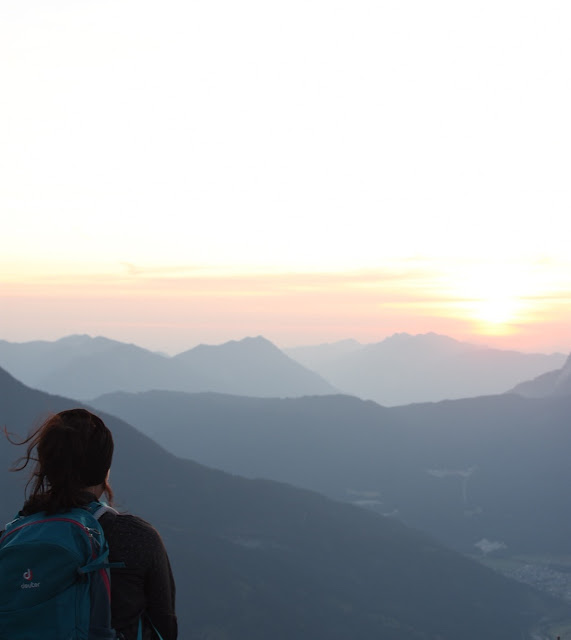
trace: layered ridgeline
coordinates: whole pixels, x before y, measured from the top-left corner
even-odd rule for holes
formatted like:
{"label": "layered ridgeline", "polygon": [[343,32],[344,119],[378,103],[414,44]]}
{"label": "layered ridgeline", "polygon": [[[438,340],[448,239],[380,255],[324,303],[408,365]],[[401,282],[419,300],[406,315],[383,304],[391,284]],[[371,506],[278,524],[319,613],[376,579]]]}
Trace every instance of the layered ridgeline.
{"label": "layered ridgeline", "polygon": [[233,341],[217,346],[201,345],[172,357],[152,352],[137,346],[103,338],[76,335],[53,342],[41,341],[22,343],[0,342],[0,366],[27,385],[47,392],[83,399],[114,391],[142,391],[156,389],[192,391],[208,391],[265,397],[294,397],[335,393],[335,389],[318,375],[288,357],[270,342],[261,337]]}
{"label": "layered ridgeline", "polygon": [[519,383],[561,366],[565,360],[564,354],[532,354],[489,348],[455,340],[449,337],[432,333],[417,335],[399,333],[377,343],[363,345],[351,340],[315,346],[286,349],[285,353],[303,365],[319,374],[342,392],[390,406],[503,393]]}
{"label": "layered ridgeline", "polygon": [[281,481],[324,493],[331,498],[357,503],[429,532],[443,542],[465,553],[484,554],[496,549],[504,554],[570,554],[571,524],[568,489],[571,484],[571,397],[539,400],[506,395],[388,408],[346,396],[334,396],[294,399],[258,399],[216,395],[152,392],[141,394],[114,394],[94,400],[92,405],[130,421],[174,453],[232,473]]}
{"label": "layered ridgeline", "polygon": [[113,391],[137,392],[157,389],[193,392],[209,391],[259,397],[297,397],[342,392],[390,406],[419,402],[502,393],[520,383],[562,366],[565,360],[563,354],[543,355],[489,349],[434,334],[417,335],[397,334],[377,344],[362,345],[352,339],[329,345],[281,350],[263,337],[249,338],[214,346],[201,345],[173,357],[158,354],[136,346],[100,337],[72,336],[53,342],[12,343],[0,340],[0,366],[28,385],[49,392],[86,400]]}
{"label": "layered ridgeline", "polygon": [[[473,562],[393,520],[353,506],[335,502],[316,494],[273,482],[235,477],[171,455],[137,430],[117,418],[102,415],[114,433],[117,448],[111,477],[120,505],[147,518],[159,528],[169,550],[177,582],[181,637],[189,639],[268,640],[334,640],[382,638],[386,640],[497,640],[545,637],[531,632],[544,617],[570,613],[556,608],[550,600]],[[0,370],[0,421],[11,431],[22,435],[48,412],[70,408],[75,402],[29,389]],[[3,437],[0,441],[1,521],[10,520],[20,503],[25,479],[6,470],[18,452]]]}
{"label": "layered ridgeline", "polygon": [[531,380],[520,383],[513,388],[510,392],[526,397],[535,398],[544,397],[571,396],[571,357],[570,355],[562,368],[547,372]]}

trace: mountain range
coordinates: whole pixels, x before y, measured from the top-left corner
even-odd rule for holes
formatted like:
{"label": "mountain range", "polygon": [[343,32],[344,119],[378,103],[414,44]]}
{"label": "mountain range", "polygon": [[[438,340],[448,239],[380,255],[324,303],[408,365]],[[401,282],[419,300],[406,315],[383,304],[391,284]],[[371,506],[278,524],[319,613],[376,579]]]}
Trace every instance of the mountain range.
{"label": "mountain range", "polygon": [[132,344],[128,344],[101,337],[92,338],[84,335],[74,335],[52,342],[40,341],[25,343],[0,342],[0,366],[27,385],[51,393],[82,399],[118,390],[139,391],[158,389],[189,391],[209,391],[266,397],[285,397],[334,393],[335,389],[318,375],[289,358],[270,342],[262,337],[244,339],[214,346],[201,345],[172,357],[152,352]]}
{"label": "mountain range", "polygon": [[[552,600],[441,546],[428,536],[408,528],[396,520],[301,489],[266,480],[248,479],[218,471],[172,455],[123,420],[102,412],[102,416],[115,435],[116,450],[112,470],[112,480],[120,506],[149,519],[161,532],[171,558],[177,583],[181,637],[191,640],[334,640],[382,638],[386,640],[492,640],[548,638],[548,633],[538,627],[554,617],[569,619],[569,610]],[[78,405],[75,401],[30,389],[0,369],[0,422],[19,439],[48,414]],[[0,521],[9,521],[22,503],[25,477],[6,471],[20,452],[2,436],[0,440]]]}
{"label": "mountain range", "polygon": [[201,345],[172,357],[102,337],[70,336],[54,342],[12,343],[0,340],[0,366],[28,385],[46,391],[84,400],[115,391],[137,392],[155,390],[220,393],[258,397],[296,397],[345,393],[390,406],[503,393],[521,383],[561,367],[566,360],[563,354],[529,354],[485,348],[431,333],[419,335],[397,334],[376,344],[362,345],[354,340],[345,340],[337,343],[281,350],[261,336],[228,342],[221,345]]}
{"label": "mountain range", "polygon": [[468,554],[486,553],[486,539],[507,555],[568,555],[571,532],[571,513],[567,489],[571,484],[571,426],[571,396],[545,399],[530,399],[511,394],[388,408],[345,395],[291,399],[260,399],[208,394],[189,394],[169,392],[149,392],[139,394],[115,393],[92,400],[92,405],[136,425],[167,449],[213,467],[252,478],[266,478],[317,491],[335,499],[362,505],[430,533],[445,544]]}
{"label": "mountain range", "polygon": [[494,349],[456,340],[449,337],[432,333],[414,335],[399,333],[377,343],[362,345],[355,341],[344,341],[334,344],[285,349],[286,354],[320,375],[340,391],[364,399],[369,399],[385,406],[391,406],[504,393],[517,384],[559,367],[565,362],[565,354],[531,354],[514,351]]}

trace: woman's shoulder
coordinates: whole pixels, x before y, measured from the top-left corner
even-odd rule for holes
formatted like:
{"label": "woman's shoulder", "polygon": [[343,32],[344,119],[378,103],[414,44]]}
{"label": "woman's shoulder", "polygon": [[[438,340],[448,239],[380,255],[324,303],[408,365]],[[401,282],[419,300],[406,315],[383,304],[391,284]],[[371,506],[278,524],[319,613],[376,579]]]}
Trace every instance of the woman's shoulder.
{"label": "woman's shoulder", "polygon": [[166,553],[163,541],[155,527],[141,517],[127,513],[112,513],[104,513],[99,520],[110,549],[110,561],[123,560],[128,561],[128,565],[141,568],[154,566],[161,562]]}
{"label": "woman's shoulder", "polygon": [[102,527],[107,537],[117,537],[144,540],[158,544],[162,544],[161,538],[158,532],[152,524],[139,516],[128,513],[123,513],[114,511],[104,513],[99,520]]}
{"label": "woman's shoulder", "polygon": [[116,523],[116,526],[121,526],[141,530],[155,530],[152,524],[148,522],[148,521],[137,515],[126,512],[122,512],[114,510],[106,513],[100,519],[111,517],[115,519]]}
{"label": "woman's shoulder", "polygon": [[157,532],[153,525],[141,517],[130,513],[118,511],[114,509],[109,509],[98,519],[102,525],[108,524],[112,524],[114,528],[126,529],[141,532]]}

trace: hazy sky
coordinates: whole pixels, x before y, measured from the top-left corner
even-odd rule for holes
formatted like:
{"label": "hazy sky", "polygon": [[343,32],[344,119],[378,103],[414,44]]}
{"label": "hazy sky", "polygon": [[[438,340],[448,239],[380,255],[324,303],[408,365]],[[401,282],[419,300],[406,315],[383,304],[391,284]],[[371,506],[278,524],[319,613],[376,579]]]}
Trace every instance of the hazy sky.
{"label": "hazy sky", "polygon": [[2,0],[0,7],[0,338],[11,340],[52,339],[71,333],[99,334],[173,352],[198,344],[262,334],[284,347],[354,337],[372,342],[398,331],[439,333],[528,350],[571,350],[571,3],[560,1],[291,0],[287,2],[207,0]]}

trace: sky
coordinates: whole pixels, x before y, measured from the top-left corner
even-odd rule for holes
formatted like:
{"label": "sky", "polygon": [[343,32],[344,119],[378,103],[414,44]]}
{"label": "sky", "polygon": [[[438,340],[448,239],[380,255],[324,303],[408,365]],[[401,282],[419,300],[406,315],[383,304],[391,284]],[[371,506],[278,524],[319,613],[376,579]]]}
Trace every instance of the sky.
{"label": "sky", "polygon": [[74,333],[102,335],[170,353],[259,334],[284,347],[353,338],[373,343],[397,332],[437,332],[464,340],[526,351],[571,351],[571,66],[571,5],[565,1],[290,0],[286,2],[210,0],[1,0],[0,21],[0,340],[52,340]]}

